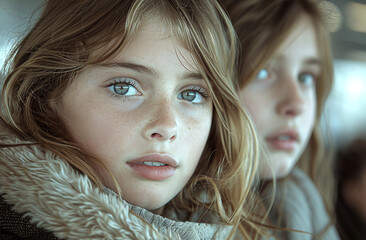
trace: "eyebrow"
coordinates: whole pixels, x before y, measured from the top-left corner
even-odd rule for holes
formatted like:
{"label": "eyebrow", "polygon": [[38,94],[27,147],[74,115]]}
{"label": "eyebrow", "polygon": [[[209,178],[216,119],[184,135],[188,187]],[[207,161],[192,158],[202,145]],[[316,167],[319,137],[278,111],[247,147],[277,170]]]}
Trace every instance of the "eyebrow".
{"label": "eyebrow", "polygon": [[[319,67],[321,70],[323,67],[323,62],[316,56],[310,56],[306,58],[301,62],[302,66],[313,67]],[[283,62],[285,58],[283,55],[279,55],[275,57],[270,61],[267,63],[271,64],[272,62],[273,61],[278,61]]]}
{"label": "eyebrow", "polygon": [[322,66],[322,62],[317,58],[309,58],[311,59],[306,59],[304,62],[304,64],[309,65],[317,65],[321,67]]}
{"label": "eyebrow", "polygon": [[[113,62],[109,63],[104,63],[96,64],[99,66],[105,68],[123,68],[132,70],[141,73],[153,75],[153,76],[158,78],[159,74],[157,71],[150,67],[143,65],[130,62]],[[194,72],[187,70],[188,71],[180,75],[180,79],[187,79],[200,80],[204,80],[203,76],[200,73]]]}
{"label": "eyebrow", "polygon": [[137,64],[129,62],[113,62],[109,63],[101,63],[97,65],[102,67],[109,68],[124,68],[128,69],[141,73],[145,73],[150,74],[156,76],[160,75],[153,69],[140,64]]}

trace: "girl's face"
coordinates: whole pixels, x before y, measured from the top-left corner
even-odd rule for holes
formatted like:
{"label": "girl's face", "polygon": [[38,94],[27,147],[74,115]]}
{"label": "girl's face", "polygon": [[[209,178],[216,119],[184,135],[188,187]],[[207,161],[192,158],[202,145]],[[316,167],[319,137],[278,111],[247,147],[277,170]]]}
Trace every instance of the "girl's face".
{"label": "girl's face", "polygon": [[[174,38],[165,33],[165,27],[155,21],[150,21],[150,23],[143,25],[125,49],[113,60],[88,67],[81,73],[60,99],[55,101],[52,106],[59,115],[76,142],[107,165],[121,186],[123,198],[132,204],[152,210],[163,206],[181,191],[194,172],[204,148],[211,128],[213,105],[205,82],[195,66],[191,55],[186,49],[182,48]],[[106,187],[116,190],[115,185],[110,176],[103,168],[96,169]]]}
{"label": "girl's face", "polygon": [[284,177],[289,173],[296,163],[303,152],[307,144],[313,128],[316,115],[316,103],[315,82],[320,74],[321,69],[317,44],[315,30],[309,17],[305,14],[300,17],[293,30],[285,40],[278,50],[274,58],[269,62],[268,66],[260,71],[255,79],[252,80],[241,92],[242,103],[246,106],[251,114],[257,129],[260,140],[264,146],[264,152],[262,155],[262,165],[260,171],[261,178],[268,178],[272,177],[272,170],[276,177]]}

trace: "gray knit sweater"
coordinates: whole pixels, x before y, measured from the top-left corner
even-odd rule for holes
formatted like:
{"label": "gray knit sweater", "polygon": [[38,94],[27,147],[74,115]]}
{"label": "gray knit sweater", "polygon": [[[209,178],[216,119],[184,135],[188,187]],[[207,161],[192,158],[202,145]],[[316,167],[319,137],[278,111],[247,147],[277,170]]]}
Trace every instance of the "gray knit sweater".
{"label": "gray knit sweater", "polygon": [[[270,213],[270,218],[272,222],[286,228],[303,231],[308,233],[299,233],[291,231],[278,231],[276,235],[279,240],[309,240],[313,239],[330,240],[338,240],[339,238],[338,234],[333,224],[326,228],[330,221],[329,217],[326,211],[320,194],[310,178],[305,173],[296,167],[292,172],[289,177],[284,180],[277,181],[276,192],[273,208]],[[324,230],[326,230],[324,234],[320,234]]]}

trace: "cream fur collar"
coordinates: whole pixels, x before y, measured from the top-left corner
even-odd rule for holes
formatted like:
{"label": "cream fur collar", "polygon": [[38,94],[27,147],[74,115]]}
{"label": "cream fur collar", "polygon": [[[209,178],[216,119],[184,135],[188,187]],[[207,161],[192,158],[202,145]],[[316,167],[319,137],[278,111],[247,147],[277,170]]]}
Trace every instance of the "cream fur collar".
{"label": "cream fur collar", "polygon": [[[209,239],[218,238],[222,239],[230,233],[231,228],[217,225],[176,222],[151,213],[138,207],[133,207],[135,212],[139,215],[143,214],[149,216],[146,220],[154,226],[150,226],[134,215],[130,211],[131,206],[113,195],[102,192],[95,188],[87,177],[79,174],[71,166],[51,152],[45,150],[38,146],[23,146],[0,149],[0,194],[4,194],[4,198],[6,202],[13,205],[13,210],[19,213],[25,214],[31,218],[31,222],[42,228],[52,232],[57,238],[66,239],[186,239]],[[21,143],[8,135],[0,134],[0,143]],[[163,227],[155,226],[156,219],[164,222]],[[182,234],[179,230],[185,224],[185,229]]]}

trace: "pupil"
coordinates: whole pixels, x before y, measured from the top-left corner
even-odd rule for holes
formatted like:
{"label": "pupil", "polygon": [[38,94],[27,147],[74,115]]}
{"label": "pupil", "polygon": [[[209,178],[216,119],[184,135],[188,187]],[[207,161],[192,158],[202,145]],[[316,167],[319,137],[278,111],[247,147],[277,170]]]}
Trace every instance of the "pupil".
{"label": "pupil", "polygon": [[196,95],[196,93],[192,91],[186,91],[182,93],[184,99],[188,100],[189,101],[193,101],[195,99]]}
{"label": "pupil", "polygon": [[300,81],[306,84],[310,83],[311,81],[311,77],[308,75],[301,75],[300,77]]}
{"label": "pupil", "polygon": [[118,94],[123,95],[127,93],[129,89],[129,85],[126,83],[118,83],[114,85],[114,91]]}

